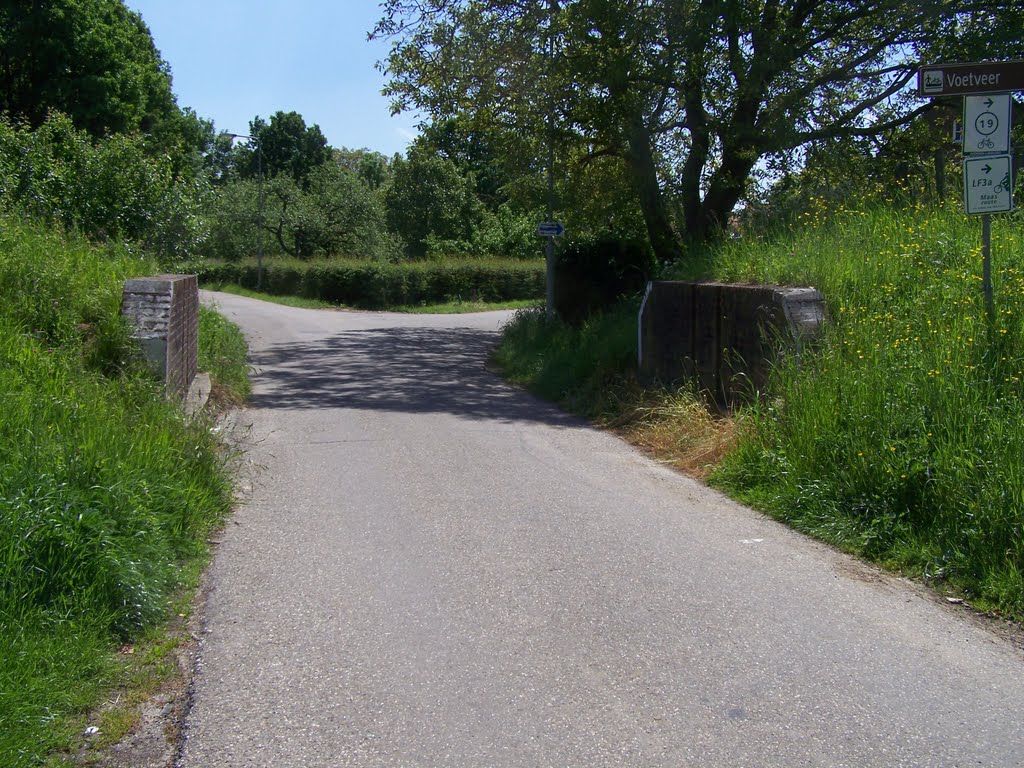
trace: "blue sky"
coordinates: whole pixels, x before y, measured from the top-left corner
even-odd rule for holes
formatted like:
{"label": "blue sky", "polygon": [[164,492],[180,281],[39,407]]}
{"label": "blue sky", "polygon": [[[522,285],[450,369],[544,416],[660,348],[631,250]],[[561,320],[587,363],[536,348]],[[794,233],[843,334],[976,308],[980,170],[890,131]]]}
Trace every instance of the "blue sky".
{"label": "blue sky", "polygon": [[388,155],[403,151],[415,134],[416,116],[408,113],[391,118],[388,99],[379,94],[385,78],[373,65],[387,54],[388,43],[366,41],[366,35],[380,17],[377,0],[126,0],[126,5],[143,16],[164,59],[170,64],[179,105],[193,108],[200,116],[214,121],[217,131],[247,134],[250,119],[258,115],[265,118],[279,110],[300,112],[308,124],[317,123],[332,146],[375,150]]}

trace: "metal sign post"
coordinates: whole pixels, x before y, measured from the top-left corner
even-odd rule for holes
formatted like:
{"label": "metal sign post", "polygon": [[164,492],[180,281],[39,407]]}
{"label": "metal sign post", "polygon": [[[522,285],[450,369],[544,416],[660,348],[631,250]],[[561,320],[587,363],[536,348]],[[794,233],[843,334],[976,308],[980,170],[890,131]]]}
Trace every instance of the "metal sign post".
{"label": "metal sign post", "polygon": [[986,313],[990,326],[994,325],[996,317],[992,281],[991,254],[991,214],[1013,210],[1013,164],[1010,138],[1013,104],[1010,91],[1024,91],[1024,60],[1002,62],[941,64],[922,66],[918,73],[918,94],[922,96],[964,95],[963,147],[964,197],[965,210],[968,215],[980,215],[982,220],[983,289]]}
{"label": "metal sign post", "polygon": [[991,270],[991,214],[983,214],[982,219],[982,247],[983,269],[983,289],[987,319],[990,325],[994,325],[996,318]]}

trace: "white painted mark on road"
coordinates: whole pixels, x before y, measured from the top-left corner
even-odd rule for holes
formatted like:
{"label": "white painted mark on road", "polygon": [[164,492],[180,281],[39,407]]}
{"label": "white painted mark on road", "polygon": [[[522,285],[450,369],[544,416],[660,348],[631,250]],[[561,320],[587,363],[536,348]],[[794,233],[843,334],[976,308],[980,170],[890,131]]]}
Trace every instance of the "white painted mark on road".
{"label": "white painted mark on road", "polygon": [[740,540],[741,544],[749,545],[754,544],[761,543],[765,540],[762,538],[758,538],[756,539],[746,539]]}

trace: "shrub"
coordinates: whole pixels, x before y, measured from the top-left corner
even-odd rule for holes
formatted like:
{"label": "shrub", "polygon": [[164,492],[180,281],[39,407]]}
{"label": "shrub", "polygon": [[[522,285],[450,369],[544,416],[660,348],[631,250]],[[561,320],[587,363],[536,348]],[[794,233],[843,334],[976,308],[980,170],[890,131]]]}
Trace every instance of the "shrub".
{"label": "shrub", "polygon": [[621,240],[611,236],[605,236],[592,240],[570,241],[558,256],[556,264],[555,295],[555,307],[560,317],[569,324],[579,326],[585,318],[598,311],[609,308],[621,298],[638,293],[655,272],[656,262],[653,252],[647,244],[639,241]]}
{"label": "shrub", "polygon": [[637,350],[636,317],[637,307],[635,302],[623,302],[605,313],[595,313],[575,328],[556,318],[547,318],[543,310],[523,309],[504,328],[501,342],[493,357],[511,380],[525,385],[542,397],[565,403],[578,412],[593,415],[602,408],[605,392],[611,382],[621,381],[635,370]]}
{"label": "shrub", "polygon": [[167,266],[195,255],[206,234],[206,221],[202,213],[207,189],[205,183],[196,179],[185,181],[174,174],[171,158],[148,156],[142,135],[116,135],[95,143],[87,134],[74,128],[69,118],[55,113],[34,132],[0,119],[0,203],[4,211],[55,222],[95,240],[132,240],[154,253]]}
{"label": "shrub", "polygon": [[[367,309],[392,306],[441,303],[458,299],[493,301],[540,298],[544,295],[545,268],[543,263],[484,260],[396,263],[354,260],[302,261],[273,259],[264,264],[263,289],[272,294],[294,295]],[[248,260],[240,263],[208,262],[194,265],[202,281],[208,283],[229,283],[252,288],[256,284],[257,268],[254,262]]]}

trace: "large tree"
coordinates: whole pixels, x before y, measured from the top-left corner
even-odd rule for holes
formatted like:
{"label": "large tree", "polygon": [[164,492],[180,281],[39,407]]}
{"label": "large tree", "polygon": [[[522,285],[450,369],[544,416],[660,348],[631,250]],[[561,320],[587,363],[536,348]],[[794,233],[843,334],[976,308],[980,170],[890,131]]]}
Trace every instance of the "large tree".
{"label": "large tree", "polygon": [[[918,59],[940,32],[971,11],[971,2],[896,0],[552,0],[387,0],[375,35],[394,41],[386,66],[395,109],[416,108],[437,120],[469,114],[478,122],[532,133],[539,151],[549,139],[558,145],[560,156],[617,158],[623,162],[653,247],[663,260],[680,255],[679,236],[703,240],[725,227],[760,160],[816,140],[872,134],[909,119],[923,105],[910,103],[908,90]],[[988,9],[1010,3],[984,3]]]}
{"label": "large tree", "polygon": [[472,239],[481,217],[480,203],[475,194],[475,186],[472,176],[463,176],[454,162],[450,159],[439,155],[422,146],[415,146],[409,150],[406,158],[396,157],[392,165],[392,179],[384,194],[384,201],[389,228],[404,240],[408,255],[414,258],[421,258],[427,255],[431,240],[467,243]]}
{"label": "large tree", "polygon": [[135,131],[150,132],[163,122],[181,117],[171,90],[171,75],[140,15],[127,9],[121,0],[0,0],[0,112],[38,127],[52,110],[68,114],[76,126],[96,137]]}
{"label": "large tree", "polygon": [[258,116],[250,124],[250,134],[254,139],[254,146],[240,148],[238,165],[241,175],[246,178],[255,177],[257,170],[255,143],[262,149],[262,172],[271,178],[281,174],[289,176],[301,186],[308,186],[310,176],[315,169],[325,164],[331,157],[331,150],[318,124],[307,125],[300,113],[278,111],[270,117],[269,122]]}

